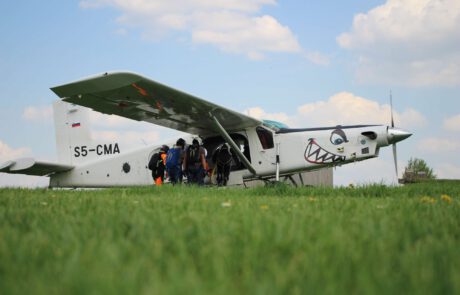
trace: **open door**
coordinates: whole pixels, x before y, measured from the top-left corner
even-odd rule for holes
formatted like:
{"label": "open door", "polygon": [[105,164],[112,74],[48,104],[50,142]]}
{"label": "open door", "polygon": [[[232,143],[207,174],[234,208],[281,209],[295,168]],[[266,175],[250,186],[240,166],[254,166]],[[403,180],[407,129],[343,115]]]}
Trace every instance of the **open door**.
{"label": "open door", "polygon": [[[206,159],[208,163],[211,168],[215,165],[212,160],[212,157],[215,152],[221,145],[225,143],[225,139],[220,136],[215,136],[213,137],[208,137],[203,140],[203,145],[206,149],[208,153]],[[241,134],[237,133],[233,133],[229,135],[232,139],[240,149],[240,150],[251,163],[251,156],[250,152],[249,143],[247,137]],[[233,152],[233,164],[230,171],[238,171],[242,170],[247,169],[241,161],[239,160],[237,155]]]}

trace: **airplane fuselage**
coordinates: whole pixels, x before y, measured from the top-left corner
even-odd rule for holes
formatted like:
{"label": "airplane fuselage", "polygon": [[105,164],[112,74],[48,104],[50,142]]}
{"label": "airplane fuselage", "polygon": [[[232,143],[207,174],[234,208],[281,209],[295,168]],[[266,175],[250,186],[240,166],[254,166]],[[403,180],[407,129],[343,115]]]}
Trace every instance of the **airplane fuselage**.
{"label": "airplane fuselage", "polygon": [[[243,166],[231,172],[229,184],[242,184],[244,180],[258,178],[273,178],[277,171],[277,159],[279,159],[278,165],[279,175],[286,175],[333,166],[338,166],[379,156],[379,148],[400,140],[405,136],[395,138],[390,131],[389,127],[381,125],[361,125],[359,126],[339,126],[328,128],[285,129],[274,131],[263,126],[248,129],[232,134],[232,137],[239,139],[238,143],[245,152],[256,173],[256,176]],[[50,187],[102,187],[148,185],[153,183],[151,172],[147,166],[150,157],[163,144],[169,144],[162,142],[161,144],[149,146],[126,153],[113,153],[113,147],[117,144],[95,144],[97,150],[103,151],[103,146],[112,146],[112,154],[79,165],[69,171],[54,174],[50,176]],[[211,139],[203,138],[204,145],[208,150],[208,161],[210,161],[213,151],[219,144],[224,142],[223,138]],[[83,157],[81,153],[74,153],[73,157]],[[214,164],[209,162],[211,168]],[[192,138],[187,138],[189,143]]]}

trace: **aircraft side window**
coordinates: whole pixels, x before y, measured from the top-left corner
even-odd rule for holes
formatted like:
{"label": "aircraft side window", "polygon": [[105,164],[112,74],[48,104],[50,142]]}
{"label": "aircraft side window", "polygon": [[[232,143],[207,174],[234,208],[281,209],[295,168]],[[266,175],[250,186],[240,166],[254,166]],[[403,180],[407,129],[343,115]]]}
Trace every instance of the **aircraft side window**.
{"label": "aircraft side window", "polygon": [[274,147],[274,143],[273,136],[272,132],[269,131],[261,127],[257,127],[256,130],[258,136],[260,141],[263,148],[264,149],[270,149]]}

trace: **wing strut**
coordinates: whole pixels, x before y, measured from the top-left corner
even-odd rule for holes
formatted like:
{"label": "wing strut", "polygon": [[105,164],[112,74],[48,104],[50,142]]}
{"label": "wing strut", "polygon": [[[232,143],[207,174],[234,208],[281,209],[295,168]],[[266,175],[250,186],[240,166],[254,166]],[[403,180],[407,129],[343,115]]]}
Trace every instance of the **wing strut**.
{"label": "wing strut", "polygon": [[234,150],[239,158],[243,163],[248,170],[254,175],[257,176],[256,170],[254,168],[249,161],[244,155],[241,151],[240,149],[232,139],[230,136],[222,126],[214,115],[210,114],[210,115],[214,121],[216,127],[217,127],[218,131],[220,134]]}

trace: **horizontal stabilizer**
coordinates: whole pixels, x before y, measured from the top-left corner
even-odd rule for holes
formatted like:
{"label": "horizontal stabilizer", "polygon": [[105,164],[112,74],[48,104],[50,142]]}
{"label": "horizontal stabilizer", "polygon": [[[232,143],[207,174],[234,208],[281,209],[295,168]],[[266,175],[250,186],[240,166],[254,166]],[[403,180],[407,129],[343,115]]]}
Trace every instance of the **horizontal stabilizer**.
{"label": "horizontal stabilizer", "polygon": [[74,166],[55,163],[46,162],[42,161],[37,161],[32,158],[21,158],[12,161],[8,161],[4,163],[0,164],[0,172],[8,173],[13,174],[20,174],[40,176],[47,176],[54,173],[59,172],[64,172],[70,170],[74,168]]}

